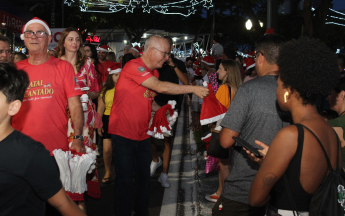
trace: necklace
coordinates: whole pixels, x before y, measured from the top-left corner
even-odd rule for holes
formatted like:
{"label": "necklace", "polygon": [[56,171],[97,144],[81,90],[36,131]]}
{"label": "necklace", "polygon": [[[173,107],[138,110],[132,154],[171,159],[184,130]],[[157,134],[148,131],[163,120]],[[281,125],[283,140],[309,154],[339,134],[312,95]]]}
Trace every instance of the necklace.
{"label": "necklace", "polygon": [[344,111],[338,116],[343,116],[341,115],[345,114],[345,111]]}

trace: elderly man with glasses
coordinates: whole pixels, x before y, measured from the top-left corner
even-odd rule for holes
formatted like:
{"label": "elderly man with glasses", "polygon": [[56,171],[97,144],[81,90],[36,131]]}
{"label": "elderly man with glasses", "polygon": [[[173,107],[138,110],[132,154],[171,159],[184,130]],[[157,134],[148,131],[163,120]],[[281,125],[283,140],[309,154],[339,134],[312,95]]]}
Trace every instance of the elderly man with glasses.
{"label": "elderly man with glasses", "polygon": [[208,89],[200,86],[180,85],[158,80],[159,73],[156,69],[161,68],[164,63],[168,60],[170,51],[170,46],[167,40],[159,36],[152,36],[146,41],[143,54],[140,58],[132,60],[125,65],[121,72],[120,77],[116,85],[116,92],[109,120],[109,132],[112,136],[113,150],[116,176],[114,190],[115,202],[114,209],[116,215],[127,216],[131,215],[133,203],[133,170],[135,174],[136,191],[135,195],[134,208],[137,215],[148,216],[150,174],[150,167],[152,156],[150,137],[147,133],[152,110],[157,109],[152,107],[152,103],[157,92],[161,93],[179,95],[177,94],[193,93],[202,98],[209,94]]}
{"label": "elderly man with glasses", "polygon": [[[47,52],[47,47],[51,40],[51,32],[46,22],[36,17],[25,24],[21,38],[24,42],[29,52],[29,58],[16,63],[17,69],[23,70],[28,74],[30,82],[25,94],[21,109],[12,119],[12,126],[17,130],[29,136],[35,140],[41,142],[52,155],[53,150],[58,149],[65,151],[69,149],[74,149],[78,152],[86,152],[82,142],[82,131],[84,121],[82,107],[80,100],[81,91],[79,86],[75,79],[75,74],[73,66],[66,61],[50,56]],[[67,122],[68,120],[66,110],[68,104],[75,131],[74,138],[71,148],[68,147],[67,132]],[[59,177],[57,166],[51,172],[56,172]]]}

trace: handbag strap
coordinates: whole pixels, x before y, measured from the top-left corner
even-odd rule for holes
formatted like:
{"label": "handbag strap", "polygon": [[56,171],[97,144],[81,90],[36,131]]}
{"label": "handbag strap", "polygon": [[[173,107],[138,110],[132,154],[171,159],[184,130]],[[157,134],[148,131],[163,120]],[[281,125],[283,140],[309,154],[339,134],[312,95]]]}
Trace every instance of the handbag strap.
{"label": "handbag strap", "polygon": [[229,92],[230,100],[231,103],[231,88],[229,84],[227,84]]}

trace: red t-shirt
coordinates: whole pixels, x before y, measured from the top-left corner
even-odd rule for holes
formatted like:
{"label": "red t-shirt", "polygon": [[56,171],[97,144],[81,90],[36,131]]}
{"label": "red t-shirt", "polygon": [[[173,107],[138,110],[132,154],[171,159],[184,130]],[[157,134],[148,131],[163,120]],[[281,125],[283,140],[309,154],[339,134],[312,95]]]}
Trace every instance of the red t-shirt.
{"label": "red t-shirt", "polygon": [[48,61],[39,65],[31,65],[28,61],[28,59],[21,61],[16,64],[17,69],[20,69],[26,71],[29,77],[30,83],[28,89],[26,90],[23,102],[19,112],[12,118],[12,126],[16,129],[29,136],[35,140],[40,142],[51,152],[56,149],[68,150],[67,129],[67,115],[66,111],[67,105],[67,99],[74,96],[81,95],[82,93],[75,77],[74,69],[71,64],[66,61],[54,57],[50,57]]}
{"label": "red t-shirt", "polygon": [[150,71],[143,62],[141,58],[129,61],[122,70],[115,88],[115,94],[109,120],[109,126],[108,133],[118,135],[133,140],[141,141],[150,137],[147,134],[149,123],[151,117],[152,105],[156,93],[142,86],[141,83],[154,75],[157,79],[159,74],[157,70]]}
{"label": "red t-shirt", "polygon": [[98,78],[99,79],[101,83],[106,82],[106,80],[109,74],[108,68],[110,68],[114,65],[116,64],[120,64],[119,67],[121,67],[121,64],[119,63],[114,62],[107,60],[103,63],[99,61],[99,64],[97,65],[97,69],[100,74]]}

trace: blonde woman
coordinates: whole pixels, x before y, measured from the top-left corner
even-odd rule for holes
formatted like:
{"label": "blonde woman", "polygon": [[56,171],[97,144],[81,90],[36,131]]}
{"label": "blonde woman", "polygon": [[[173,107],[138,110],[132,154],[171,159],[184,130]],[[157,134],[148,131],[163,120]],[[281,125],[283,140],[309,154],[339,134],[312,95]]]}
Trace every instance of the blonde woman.
{"label": "blonde woman", "polygon": [[[238,88],[242,83],[242,81],[239,67],[236,61],[232,60],[223,60],[221,63],[217,72],[220,80],[222,81],[222,85],[217,89],[216,97],[222,105],[223,105],[228,109],[234,96]],[[219,163],[220,167],[219,174],[219,185],[218,190],[214,194],[208,195],[207,194],[205,198],[209,201],[216,202],[221,194],[222,189],[223,190],[225,178],[229,175],[230,171],[230,159],[224,159],[218,158]],[[218,132],[221,130],[220,124],[221,120],[219,120],[216,127],[211,131]]]}

